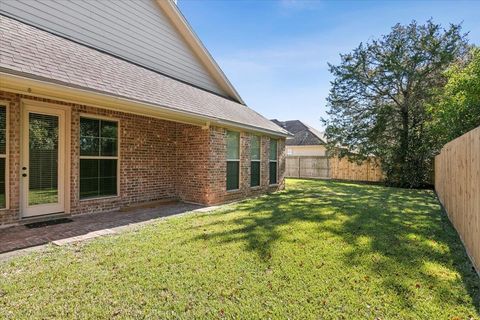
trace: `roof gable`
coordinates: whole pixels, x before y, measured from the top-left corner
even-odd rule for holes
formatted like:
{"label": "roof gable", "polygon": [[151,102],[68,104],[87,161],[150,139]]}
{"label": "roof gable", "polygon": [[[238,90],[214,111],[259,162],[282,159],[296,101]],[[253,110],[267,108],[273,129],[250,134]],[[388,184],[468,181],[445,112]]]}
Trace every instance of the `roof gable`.
{"label": "roof gable", "polygon": [[174,3],[169,0],[104,1],[84,0],[57,1],[53,0],[32,1],[28,0],[3,0],[0,9],[0,13],[55,34],[108,53],[184,82],[242,103],[241,99],[218,66],[190,27]]}
{"label": "roof gable", "polygon": [[141,104],[142,111],[149,110],[156,112],[167,110],[180,116],[198,119],[222,126],[247,129],[256,132],[264,132],[277,136],[287,136],[286,131],[246,106],[205,91],[126,61],[25,24],[13,19],[0,15],[0,43],[4,44],[0,58],[0,87],[19,92],[18,88],[9,88],[18,76],[31,81],[21,87],[22,92],[37,93],[36,88],[31,89],[30,84],[53,84],[68,88],[70,92],[89,92]]}
{"label": "roof gable", "polygon": [[176,5],[177,1],[169,0],[155,0],[170,17],[177,28],[181,33],[192,49],[205,66],[212,76],[218,83],[222,89],[232,98],[239,103],[245,104],[243,100],[217,63],[206,47],[205,47],[188,22]]}

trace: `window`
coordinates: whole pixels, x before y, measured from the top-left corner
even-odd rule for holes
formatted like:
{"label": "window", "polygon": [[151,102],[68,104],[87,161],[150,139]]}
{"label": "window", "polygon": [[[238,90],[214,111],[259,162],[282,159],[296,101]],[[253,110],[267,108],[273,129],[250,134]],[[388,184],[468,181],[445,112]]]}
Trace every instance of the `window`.
{"label": "window", "polygon": [[232,190],[239,189],[239,166],[240,162],[239,157],[239,146],[240,142],[239,137],[239,133],[237,132],[227,131],[227,169],[226,186],[227,190]]}
{"label": "window", "polygon": [[7,132],[6,127],[7,123],[6,119],[7,117],[6,106],[0,105],[0,208],[6,208],[6,164],[7,156],[6,152],[7,144]]}
{"label": "window", "polygon": [[118,122],[99,119],[87,118],[80,118],[80,199],[117,195],[118,142]]}
{"label": "window", "polygon": [[258,136],[252,135],[251,138],[250,145],[251,167],[251,187],[259,186],[260,184],[260,149],[261,151],[260,142],[260,137]]}
{"label": "window", "polygon": [[269,180],[270,184],[277,184],[277,140],[271,139],[270,138],[269,158]]}

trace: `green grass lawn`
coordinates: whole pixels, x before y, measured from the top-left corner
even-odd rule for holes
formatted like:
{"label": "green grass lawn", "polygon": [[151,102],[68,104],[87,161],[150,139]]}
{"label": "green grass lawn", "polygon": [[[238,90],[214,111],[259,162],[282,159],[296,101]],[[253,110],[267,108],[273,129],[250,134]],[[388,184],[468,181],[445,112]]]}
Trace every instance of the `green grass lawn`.
{"label": "green grass lawn", "polygon": [[441,210],[432,191],[406,190],[376,186],[326,181],[287,180],[287,190],[225,207],[211,213],[200,213],[164,220],[135,231],[62,248],[55,248],[0,264],[0,318],[15,319],[52,318],[198,318],[372,319],[479,319],[480,299],[480,280],[474,272],[457,235]]}

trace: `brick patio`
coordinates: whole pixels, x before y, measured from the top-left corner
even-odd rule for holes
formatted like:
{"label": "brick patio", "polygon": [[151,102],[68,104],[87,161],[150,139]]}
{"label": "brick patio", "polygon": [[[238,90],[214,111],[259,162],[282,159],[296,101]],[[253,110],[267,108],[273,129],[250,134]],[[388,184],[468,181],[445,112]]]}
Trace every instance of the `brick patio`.
{"label": "brick patio", "polygon": [[67,218],[72,221],[58,224],[55,224],[32,228],[23,225],[0,229],[0,254],[3,253],[46,244],[58,240],[80,236],[106,229],[116,228],[149,221],[155,219],[180,214],[203,207],[193,204],[189,204],[181,202],[172,201],[170,202],[143,207],[134,208],[127,211],[119,211],[73,216]]}

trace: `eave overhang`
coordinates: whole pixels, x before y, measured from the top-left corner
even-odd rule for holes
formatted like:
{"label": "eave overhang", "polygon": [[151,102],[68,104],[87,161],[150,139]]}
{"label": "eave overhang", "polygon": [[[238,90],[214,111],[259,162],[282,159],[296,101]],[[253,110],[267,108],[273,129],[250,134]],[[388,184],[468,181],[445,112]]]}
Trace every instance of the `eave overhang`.
{"label": "eave overhang", "polygon": [[206,128],[210,126],[217,126],[235,130],[240,130],[255,133],[261,133],[273,137],[278,137],[285,138],[290,136],[287,132],[284,133],[226,120],[182,110],[177,110],[174,108],[150,103],[108,93],[69,85],[49,79],[44,79],[40,77],[32,78],[22,75],[14,74],[7,72],[4,68],[0,68],[0,90],[21,94],[80,104],[141,115],[182,123],[190,124],[200,126]]}

